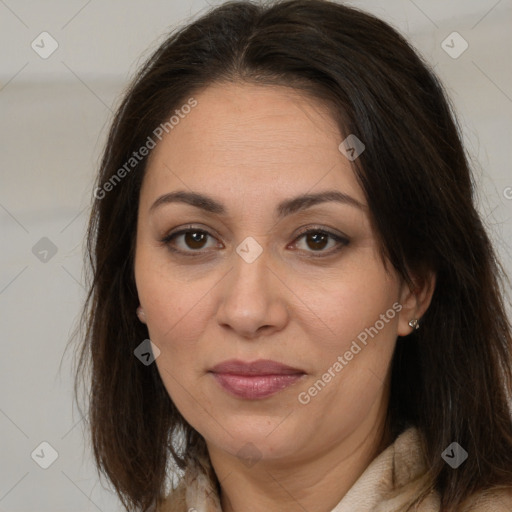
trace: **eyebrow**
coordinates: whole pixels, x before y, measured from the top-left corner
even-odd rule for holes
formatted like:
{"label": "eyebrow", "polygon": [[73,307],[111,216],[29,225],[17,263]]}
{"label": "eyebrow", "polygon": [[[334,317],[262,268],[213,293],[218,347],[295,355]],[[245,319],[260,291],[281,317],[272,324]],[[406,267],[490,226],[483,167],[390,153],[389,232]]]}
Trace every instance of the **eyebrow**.
{"label": "eyebrow", "polygon": [[[304,194],[283,201],[279,203],[276,209],[277,217],[280,219],[318,204],[329,202],[335,202],[344,204],[364,210],[367,207],[354,198],[342,192],[333,190],[312,194]],[[227,211],[222,203],[211,197],[195,192],[179,190],[159,196],[148,211],[152,212],[164,204],[177,203],[183,203],[188,204],[213,214],[220,215],[226,215]]]}

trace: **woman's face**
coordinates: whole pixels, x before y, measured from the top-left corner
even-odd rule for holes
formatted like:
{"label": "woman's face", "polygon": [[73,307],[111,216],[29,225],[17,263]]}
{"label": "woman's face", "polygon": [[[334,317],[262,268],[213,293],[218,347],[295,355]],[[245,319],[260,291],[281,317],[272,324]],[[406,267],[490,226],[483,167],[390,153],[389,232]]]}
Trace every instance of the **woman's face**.
{"label": "woman's face", "polygon": [[[256,459],[300,460],[342,445],[346,448],[377,433],[387,408],[388,372],[397,334],[409,334],[410,310],[404,304],[410,295],[395,273],[383,268],[365,199],[347,158],[338,148],[344,138],[322,104],[284,87],[231,84],[211,86],[195,97],[198,104],[167,133],[151,153],[140,196],[135,268],[136,285],[151,340],[161,351],[155,362],[170,397],[185,419],[204,437],[210,450]],[[301,198],[329,193],[327,200]],[[205,200],[191,202],[191,193]],[[182,193],[174,200],[167,194]]]}

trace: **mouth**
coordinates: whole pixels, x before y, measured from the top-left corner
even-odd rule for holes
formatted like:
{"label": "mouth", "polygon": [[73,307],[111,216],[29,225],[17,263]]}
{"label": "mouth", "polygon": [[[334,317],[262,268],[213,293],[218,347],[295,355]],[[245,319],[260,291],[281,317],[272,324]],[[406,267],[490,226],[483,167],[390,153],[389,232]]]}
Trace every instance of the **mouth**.
{"label": "mouth", "polygon": [[252,362],[247,362],[236,360],[229,360],[215,366],[209,371],[223,390],[235,397],[248,400],[254,400],[267,398],[282,391],[303,378],[306,374],[303,370],[270,360],[259,360]]}

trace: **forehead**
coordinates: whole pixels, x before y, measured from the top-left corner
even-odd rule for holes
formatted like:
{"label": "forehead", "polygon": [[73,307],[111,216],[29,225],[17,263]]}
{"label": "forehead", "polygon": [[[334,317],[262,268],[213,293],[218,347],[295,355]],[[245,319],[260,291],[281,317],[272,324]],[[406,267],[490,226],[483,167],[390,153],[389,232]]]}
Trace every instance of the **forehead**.
{"label": "forehead", "polygon": [[178,188],[207,191],[219,197],[233,197],[262,200],[309,192],[335,188],[364,203],[365,198],[356,179],[350,161],[337,149],[344,137],[325,104],[289,87],[231,84],[214,84],[193,96],[198,104],[168,132],[151,152],[143,188],[143,196],[153,196]]}

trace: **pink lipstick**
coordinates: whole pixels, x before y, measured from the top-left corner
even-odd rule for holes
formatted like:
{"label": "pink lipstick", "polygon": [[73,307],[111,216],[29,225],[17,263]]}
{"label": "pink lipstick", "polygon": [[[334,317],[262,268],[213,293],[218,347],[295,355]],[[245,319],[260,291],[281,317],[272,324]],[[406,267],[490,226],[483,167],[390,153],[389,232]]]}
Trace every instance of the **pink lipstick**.
{"label": "pink lipstick", "polygon": [[210,371],[213,376],[223,389],[232,395],[243,399],[254,400],[267,398],[290,386],[302,378],[306,374],[303,370],[295,368],[270,360],[259,360],[252,362],[245,362],[237,360],[229,360],[214,366]]}

